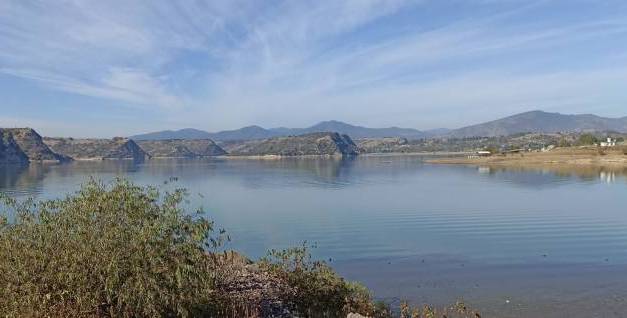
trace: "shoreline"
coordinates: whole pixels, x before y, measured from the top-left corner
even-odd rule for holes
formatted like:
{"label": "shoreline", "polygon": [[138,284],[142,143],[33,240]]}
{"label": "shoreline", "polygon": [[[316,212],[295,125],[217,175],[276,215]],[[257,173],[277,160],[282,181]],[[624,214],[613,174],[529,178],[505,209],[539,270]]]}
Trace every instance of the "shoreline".
{"label": "shoreline", "polygon": [[427,163],[436,164],[477,165],[506,166],[552,166],[557,167],[565,165],[572,166],[602,166],[627,167],[627,155],[620,149],[607,149],[592,147],[581,147],[579,148],[561,148],[548,152],[530,152],[474,158],[463,157],[459,158],[442,158],[426,160]]}

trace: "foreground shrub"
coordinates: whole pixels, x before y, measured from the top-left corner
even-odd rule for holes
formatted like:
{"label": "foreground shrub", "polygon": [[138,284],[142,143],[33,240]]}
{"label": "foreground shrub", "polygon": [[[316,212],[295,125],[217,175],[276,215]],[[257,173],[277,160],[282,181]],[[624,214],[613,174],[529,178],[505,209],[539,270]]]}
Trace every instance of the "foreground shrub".
{"label": "foreground shrub", "polygon": [[0,226],[0,311],[5,316],[119,316],[125,317],[148,316],[193,316],[208,312],[216,306],[213,287],[217,274],[205,250],[218,246],[221,236],[211,237],[214,225],[204,218],[186,215],[180,206],[186,195],[184,190],[179,189],[162,194],[154,187],[139,187],[122,180],[118,180],[109,186],[93,181],[86,184],[75,194],[63,199],[39,202],[29,201],[20,203],[4,197],[4,209],[11,212],[11,223],[5,217]]}
{"label": "foreground shrub", "polygon": [[[305,246],[282,251],[272,251],[257,264],[236,253],[217,253],[225,237],[223,230],[214,232],[213,223],[202,217],[202,210],[190,215],[181,206],[187,195],[184,189],[163,192],[154,187],[139,187],[122,179],[107,185],[91,180],[77,192],[62,199],[37,202],[30,200],[21,203],[6,197],[2,197],[0,219],[0,317],[252,317],[285,315],[301,317],[345,317],[349,313],[357,313],[371,317],[392,317],[389,306],[374,302],[369,291],[363,286],[345,281],[323,262],[313,261]],[[262,308],[268,301],[279,307]],[[430,308],[423,317],[434,317]]]}
{"label": "foreground shrub", "polygon": [[269,252],[267,257],[263,258],[259,263],[261,267],[278,276],[294,288],[292,294],[286,295],[287,301],[292,310],[300,316],[313,317],[345,317],[349,313],[358,313],[375,317],[388,317],[391,313],[386,305],[373,302],[370,292],[364,287],[358,284],[349,282],[340,277],[326,264],[320,261],[313,261],[305,243],[303,246],[280,251],[273,250]]}

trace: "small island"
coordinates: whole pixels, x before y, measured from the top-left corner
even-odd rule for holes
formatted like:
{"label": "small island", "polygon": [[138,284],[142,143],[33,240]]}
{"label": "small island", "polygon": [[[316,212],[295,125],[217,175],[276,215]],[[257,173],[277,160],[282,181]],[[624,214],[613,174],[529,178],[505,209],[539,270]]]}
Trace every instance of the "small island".
{"label": "small island", "polygon": [[359,151],[357,146],[348,135],[342,135],[338,133],[330,132],[323,132],[319,133],[311,133],[297,136],[279,137],[257,140],[252,140],[225,144],[226,149],[231,156],[248,157],[282,157],[305,156],[351,156],[358,155]]}
{"label": "small island", "polygon": [[227,154],[227,152],[210,139],[191,139],[187,140],[183,139],[172,139],[168,140],[149,140],[137,141],[138,145],[153,158],[195,158],[202,157],[223,156]]}
{"label": "small island", "polygon": [[96,160],[119,159],[142,161],[151,157],[131,139],[118,137],[111,139],[85,139],[63,138],[50,138],[46,137],[43,142],[56,153],[66,156],[75,160]]}

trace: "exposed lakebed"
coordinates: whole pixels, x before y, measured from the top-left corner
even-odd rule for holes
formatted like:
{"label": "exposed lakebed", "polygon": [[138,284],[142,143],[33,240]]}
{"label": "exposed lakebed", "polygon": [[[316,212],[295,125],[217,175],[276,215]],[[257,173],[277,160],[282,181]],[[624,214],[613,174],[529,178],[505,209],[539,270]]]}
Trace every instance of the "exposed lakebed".
{"label": "exposed lakebed", "polygon": [[77,162],[59,165],[0,166],[0,190],[16,197],[34,196],[52,198],[74,190],[91,175],[107,180],[121,174],[141,184],[159,184],[171,177],[179,177],[178,185],[192,190],[192,207],[202,205],[218,225],[228,230],[233,240],[228,246],[258,258],[268,249],[293,246],[305,241],[317,246],[313,251],[317,257],[327,259],[343,276],[363,282],[380,296],[389,299],[401,298],[438,304],[464,299],[490,316],[503,317],[525,317],[550,316],[561,317],[620,316],[626,309],[627,281],[627,178],[621,170],[585,169],[560,170],[491,168],[424,164],[421,156],[366,156],[350,159],[310,159],[248,160],[211,159],[152,160],[142,163],[123,161]]}

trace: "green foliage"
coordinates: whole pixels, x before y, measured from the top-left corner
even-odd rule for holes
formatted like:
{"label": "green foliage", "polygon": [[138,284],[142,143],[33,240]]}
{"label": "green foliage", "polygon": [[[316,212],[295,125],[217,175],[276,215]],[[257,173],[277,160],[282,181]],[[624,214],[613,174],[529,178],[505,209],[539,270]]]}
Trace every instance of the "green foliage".
{"label": "green foliage", "polygon": [[571,147],[572,145],[572,144],[568,139],[561,137],[558,143],[558,147]]}
{"label": "green foliage", "polygon": [[213,224],[202,217],[186,215],[180,206],[187,194],[181,188],[162,195],[157,188],[136,186],[120,179],[107,186],[94,180],[86,184],[75,194],[62,199],[38,202],[31,200],[21,203],[4,197],[4,208],[13,212],[15,219],[8,223],[5,217],[0,227],[0,312],[8,316],[111,316],[126,317],[149,316],[193,316],[208,311],[215,305],[212,296],[216,273],[205,249],[217,247],[223,238],[220,234],[213,238]]}
{"label": "green foliage", "polygon": [[458,302],[451,306],[441,309],[437,309],[427,305],[422,306],[422,308],[410,306],[407,302],[401,302],[400,307],[400,318],[437,318],[441,317],[448,318],[481,318],[481,315],[477,312],[470,309],[462,302]]}
{"label": "green foliage", "polygon": [[595,135],[587,133],[588,134],[583,134],[579,136],[577,143],[577,144],[581,146],[590,145],[598,144],[599,140]]}
{"label": "green foliage", "polygon": [[[191,215],[180,206],[186,201],[187,192],[182,189],[163,191],[155,187],[142,187],[120,179],[107,185],[93,180],[82,186],[79,191],[62,199],[37,202],[31,199],[21,202],[0,195],[0,206],[4,211],[0,216],[0,313],[5,317],[256,317],[259,309],[255,303],[242,303],[242,298],[224,291],[225,283],[241,277],[242,261],[235,267],[235,258],[217,251],[227,237],[222,230],[215,232],[213,223],[202,217],[202,209]],[[289,291],[276,294],[280,301],[301,317],[346,317],[347,313],[358,313],[371,317],[392,317],[392,312],[387,304],[374,302],[369,291],[361,285],[345,281],[323,262],[314,261],[304,246],[283,251],[272,251],[254,267],[280,281]],[[249,284],[245,281],[236,291],[245,290]]]}
{"label": "green foliage", "polygon": [[296,287],[293,295],[289,296],[288,303],[294,312],[307,317],[345,317],[349,312],[359,313],[373,317],[386,317],[390,315],[389,308],[383,304],[373,302],[369,291],[364,287],[358,284],[349,282],[340,277],[326,264],[320,261],[313,261],[305,243],[300,247],[280,251],[272,250],[260,263],[261,267],[266,269],[285,280],[291,286]]}
{"label": "green foliage", "polygon": [[501,152],[500,148],[496,145],[490,145],[484,148],[485,151],[489,151],[492,154],[497,154]]}

